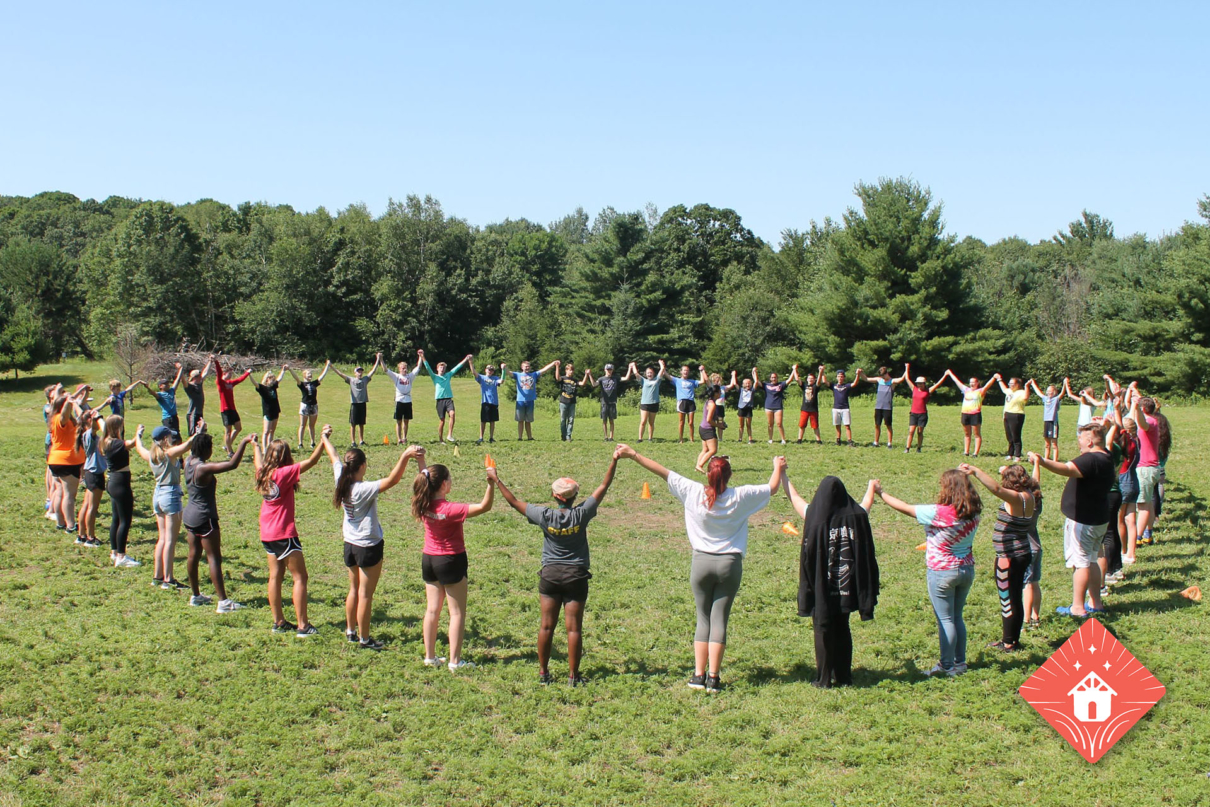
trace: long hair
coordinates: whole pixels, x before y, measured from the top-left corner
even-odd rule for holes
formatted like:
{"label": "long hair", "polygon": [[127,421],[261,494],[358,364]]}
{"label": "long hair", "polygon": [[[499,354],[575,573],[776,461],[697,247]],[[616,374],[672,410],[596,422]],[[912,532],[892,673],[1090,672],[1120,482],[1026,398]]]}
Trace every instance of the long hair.
{"label": "long hair", "polygon": [[450,477],[449,469],[443,464],[429,465],[424,471],[417,474],[413,483],[413,494],[411,508],[411,513],[414,519],[422,521],[427,513],[431,511],[431,505],[437,493],[441,487]]}
{"label": "long hair", "polygon": [[91,432],[93,415],[91,410],[83,409],[77,417],[76,422],[76,431],[75,446],[77,450],[82,450],[84,446],[84,441],[86,434]]}
{"label": "long hair", "polygon": [[704,492],[707,509],[711,509],[719,496],[726,488],[732,474],[732,469],[728,460],[719,457],[715,457],[710,460],[707,470],[707,479]]}
{"label": "long hair", "polygon": [[341,472],[336,484],[333,500],[334,506],[340,510],[346,503],[357,473],[366,463],[366,455],[360,448],[350,448],[344,455]]}
{"label": "long hair", "polygon": [[[269,493],[273,474],[277,469],[294,464],[291,451],[288,443],[281,439],[274,439],[265,451],[261,467],[255,472],[255,489],[263,495]],[[296,483],[295,490],[299,490],[301,486]]]}
{"label": "long hair", "polygon": [[942,473],[940,480],[940,488],[937,505],[948,505],[954,507],[957,518],[964,520],[973,518],[982,512],[982,502],[980,496],[968,477],[959,470],[951,469]]}
{"label": "long hair", "polygon": [[1040,485],[1024,467],[1018,464],[1013,464],[1004,468],[1001,474],[1001,482],[1002,486],[1014,491],[1030,493],[1037,504],[1042,501],[1042,495]]}
{"label": "long hair", "polygon": [[1170,451],[1171,441],[1171,435],[1170,424],[1166,416],[1159,412],[1159,408],[1154,398],[1144,397],[1139,400],[1139,405],[1146,416],[1153,416],[1157,424],[1157,452],[1160,460],[1166,460]]}
{"label": "long hair", "polygon": [[113,440],[123,441],[124,417],[114,414],[104,419],[104,436],[101,445],[102,453],[107,452]]}

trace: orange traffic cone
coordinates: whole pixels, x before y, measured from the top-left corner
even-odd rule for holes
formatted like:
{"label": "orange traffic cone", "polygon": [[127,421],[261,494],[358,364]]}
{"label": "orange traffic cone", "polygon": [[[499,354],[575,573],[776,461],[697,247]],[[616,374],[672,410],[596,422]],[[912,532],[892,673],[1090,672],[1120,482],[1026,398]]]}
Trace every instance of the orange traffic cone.
{"label": "orange traffic cone", "polygon": [[643,482],[642,490],[640,498],[643,499],[652,499],[652,495],[648,482]]}
{"label": "orange traffic cone", "polygon": [[927,542],[919,544],[915,547],[917,551],[925,551],[927,548]]}
{"label": "orange traffic cone", "polygon": [[496,463],[489,453],[485,457],[485,468],[497,468]]}
{"label": "orange traffic cone", "polygon": [[1180,592],[1181,596],[1196,602],[1200,602],[1202,598],[1200,587],[1196,586],[1192,586]]}
{"label": "orange traffic cone", "polygon": [[788,535],[798,536],[800,533],[792,523],[787,521],[788,522],[783,523],[782,528],[781,527],[782,532]]}
{"label": "orange traffic cone", "polygon": [[388,445],[389,447],[390,443],[389,436],[386,434],[384,434],[383,439],[383,445]]}

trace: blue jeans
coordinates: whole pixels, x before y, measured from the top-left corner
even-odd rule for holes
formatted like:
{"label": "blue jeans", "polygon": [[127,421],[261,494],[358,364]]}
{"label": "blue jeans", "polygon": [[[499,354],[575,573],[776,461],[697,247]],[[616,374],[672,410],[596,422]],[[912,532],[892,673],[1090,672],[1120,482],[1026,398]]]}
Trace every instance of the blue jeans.
{"label": "blue jeans", "polygon": [[565,441],[571,439],[573,430],[576,410],[576,403],[571,403],[559,402],[560,420],[560,431],[561,439]]}
{"label": "blue jeans", "polygon": [[940,646],[940,666],[948,671],[956,664],[965,663],[967,634],[963,616],[965,602],[974,582],[975,574],[973,564],[956,569],[927,571],[927,584],[937,623]]}

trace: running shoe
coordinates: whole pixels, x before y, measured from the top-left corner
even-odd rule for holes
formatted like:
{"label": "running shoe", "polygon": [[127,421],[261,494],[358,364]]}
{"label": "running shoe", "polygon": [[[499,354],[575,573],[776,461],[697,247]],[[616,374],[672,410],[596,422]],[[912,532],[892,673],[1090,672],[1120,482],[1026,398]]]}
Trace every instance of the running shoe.
{"label": "running shoe", "polygon": [[439,667],[448,660],[444,657],[437,657],[433,658],[425,658],[423,661],[424,665],[430,667]]}
{"label": "running shoe", "polygon": [[1100,597],[1104,598],[1110,595],[1110,590],[1108,586],[1103,586],[1100,591]]}
{"label": "running shoe", "polygon": [[569,676],[568,683],[570,687],[579,687],[586,686],[588,682],[583,676],[576,675],[578,676]]}
{"label": "running shoe", "polygon": [[955,677],[964,674],[968,671],[968,664],[964,662],[962,663],[956,663],[947,674],[951,677]]}
{"label": "running shoe", "polygon": [[244,608],[243,604],[230,599],[226,599],[219,601],[215,612],[219,614],[231,613]]}
{"label": "running shoe", "polygon": [[795,444],[802,444],[803,442],[803,440],[801,439],[797,439],[795,442]]}
{"label": "running shoe", "polygon": [[127,556],[124,556],[117,559],[114,565],[118,568],[132,568],[141,566],[141,562]]}
{"label": "running shoe", "polygon": [[212,601],[211,597],[199,594],[191,596],[189,603],[190,606],[200,606],[209,605]]}
{"label": "running shoe", "polygon": [[1136,562],[1136,558],[1132,557],[1123,556],[1122,561],[1124,565],[1132,565]]}
{"label": "running shoe", "polygon": [[771,439],[770,438],[767,442],[769,445],[773,444],[773,440]]}
{"label": "running shoe", "polygon": [[461,658],[458,662],[450,662],[447,666],[450,671],[454,672],[465,669],[473,669],[476,665],[472,662]]}
{"label": "running shoe", "polygon": [[318,629],[313,625],[308,625],[303,627],[299,627],[296,632],[296,636],[299,638],[306,638],[318,634]]}
{"label": "running shoe", "polygon": [[162,578],[156,578],[153,577],[150,585],[154,588],[163,588],[163,582],[164,582]]}
{"label": "running shoe", "polygon": [[879,442],[876,441],[872,443],[872,447],[876,447],[876,448],[880,446]]}
{"label": "running shoe", "polygon": [[93,548],[98,548],[102,546],[101,542],[95,538],[90,538],[85,542],[88,547]]}
{"label": "running shoe", "polygon": [[367,650],[380,651],[384,649],[385,645],[379,641],[372,638],[368,638],[358,642],[360,649]]}
{"label": "running shoe", "polygon": [[687,686],[692,689],[701,690],[705,689],[706,681],[706,674],[695,674],[687,681]]}
{"label": "running shoe", "polygon": [[917,454],[922,452],[922,449],[919,445],[916,449]]}
{"label": "running shoe", "polygon": [[85,538],[77,534],[77,536],[74,541],[74,545],[85,545],[89,542]]}
{"label": "running shoe", "polygon": [[782,446],[787,444],[787,441],[783,439],[780,441]]}
{"label": "running shoe", "polygon": [[492,444],[493,444],[496,442],[494,438],[491,438],[487,441]]}
{"label": "running shoe", "polygon": [[188,588],[178,580],[174,579],[169,580],[165,579],[161,587],[164,590],[183,590]]}
{"label": "running shoe", "polygon": [[848,442],[848,446],[851,447],[855,448],[856,447],[856,443],[854,441],[850,440]]}
{"label": "running shoe", "polygon": [[482,438],[476,440],[475,445],[480,445],[484,442]]}
{"label": "running shoe", "polygon": [[283,620],[282,622],[273,624],[272,631],[275,633],[285,633],[292,632],[297,630],[297,626],[287,621]]}
{"label": "running shoe", "polygon": [[353,630],[346,630],[345,632],[346,638],[349,643],[359,643],[359,637],[357,631]]}
{"label": "running shoe", "polygon": [[952,672],[955,668],[946,669],[939,663],[938,663],[925,673],[927,677],[953,676],[957,673]]}
{"label": "running shoe", "polygon": [[721,691],[723,687],[720,677],[716,675],[707,675],[705,682],[705,690],[709,693],[717,693]]}
{"label": "running shoe", "polygon": [[542,686],[546,686],[552,683],[553,679],[552,674],[548,673],[540,673],[538,677],[538,683]]}

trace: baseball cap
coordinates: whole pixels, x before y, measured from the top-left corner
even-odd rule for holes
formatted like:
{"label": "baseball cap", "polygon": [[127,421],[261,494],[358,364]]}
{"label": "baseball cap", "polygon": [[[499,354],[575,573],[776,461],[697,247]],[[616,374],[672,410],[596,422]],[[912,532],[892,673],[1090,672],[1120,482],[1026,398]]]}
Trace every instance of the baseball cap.
{"label": "baseball cap", "polygon": [[155,428],[152,433],[152,440],[157,442],[165,437],[172,436],[175,438],[179,438],[179,434],[168,427],[162,425]]}
{"label": "baseball cap", "polygon": [[566,501],[572,499],[578,494],[579,486],[575,480],[567,477],[556,479],[552,484],[552,491],[555,496]]}
{"label": "baseball cap", "polygon": [[604,369],[607,370],[612,370],[614,369],[614,365],[612,363],[608,363],[604,365]]}

